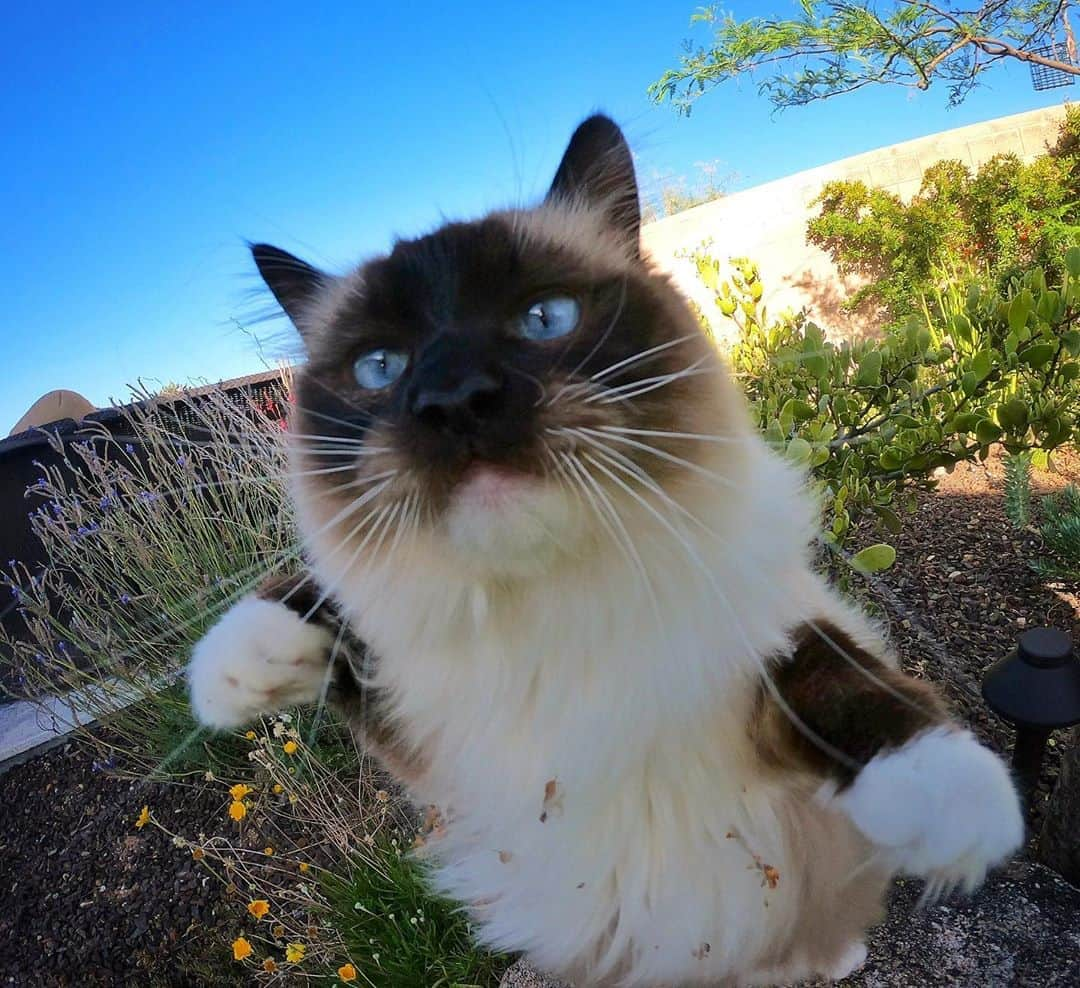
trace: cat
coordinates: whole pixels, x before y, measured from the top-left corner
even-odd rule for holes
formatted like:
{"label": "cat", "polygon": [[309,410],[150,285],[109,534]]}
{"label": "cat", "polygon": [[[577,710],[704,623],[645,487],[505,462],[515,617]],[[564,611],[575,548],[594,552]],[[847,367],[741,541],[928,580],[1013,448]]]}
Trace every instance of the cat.
{"label": "cat", "polygon": [[[192,707],[202,724],[230,729],[277,707],[317,700],[326,683],[357,731],[420,804],[442,809],[440,836],[427,845],[437,889],[468,906],[481,941],[584,986],[765,985],[813,976],[841,977],[862,964],[865,932],[880,916],[886,885],[897,872],[927,878],[929,892],[974,887],[1022,844],[1024,828],[1015,787],[1003,763],[949,716],[934,689],[901,673],[878,627],[826,585],[809,550],[819,513],[802,474],[761,440],[716,348],[672,283],[641,255],[639,197],[631,152],[617,124],[598,114],[577,127],[542,203],[443,226],[341,276],[331,276],[272,246],[252,247],[257,269],[305,342],[306,361],[295,374],[290,484],[310,572],[273,580],[231,608],[195,647],[188,671]],[[334,656],[345,632],[364,644],[347,662]]]}

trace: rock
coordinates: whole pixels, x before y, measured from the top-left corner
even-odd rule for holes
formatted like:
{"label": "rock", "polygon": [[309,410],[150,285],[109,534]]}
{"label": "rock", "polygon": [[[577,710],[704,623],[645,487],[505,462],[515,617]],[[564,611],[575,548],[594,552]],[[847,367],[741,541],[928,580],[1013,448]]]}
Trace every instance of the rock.
{"label": "rock", "polygon": [[[898,880],[890,897],[888,916],[868,937],[869,956],[865,967],[841,983],[848,988],[911,988],[918,985],[951,986],[955,988],[1005,988],[1022,984],[1046,988],[1074,988],[1080,981],[1080,891],[1041,865],[1017,860],[988,879],[982,889],[970,899],[959,898],[919,911],[916,906],[922,883],[909,880]],[[500,988],[563,988],[562,983],[546,979],[519,962],[505,974]],[[828,982],[813,982],[823,988]]]}
{"label": "rock", "polygon": [[519,961],[506,971],[500,983],[500,988],[570,988],[566,983],[552,979],[537,972],[523,961]]}

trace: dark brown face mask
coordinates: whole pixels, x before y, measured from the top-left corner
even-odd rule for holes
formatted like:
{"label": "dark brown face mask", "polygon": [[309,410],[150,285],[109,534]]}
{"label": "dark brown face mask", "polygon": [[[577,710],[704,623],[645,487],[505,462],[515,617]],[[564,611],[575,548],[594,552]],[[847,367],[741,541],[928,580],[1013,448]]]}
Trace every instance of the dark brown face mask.
{"label": "dark brown face mask", "polygon": [[[630,151],[619,129],[608,119],[594,116],[575,132],[544,202],[535,210],[495,213],[477,222],[449,224],[427,236],[397,243],[392,251],[342,278],[327,275],[279,249],[258,244],[252,251],[263,278],[303,336],[309,359],[297,375],[294,432],[340,446],[321,452],[319,468],[347,467],[358,439],[392,453],[394,468],[405,468],[430,507],[437,510],[471,466],[491,466],[522,474],[545,475],[561,428],[609,425],[672,429],[679,401],[693,400],[694,379],[656,390],[647,385],[711,357],[710,346],[680,297],[640,258],[638,193]],[[374,456],[356,468],[375,468]]]}

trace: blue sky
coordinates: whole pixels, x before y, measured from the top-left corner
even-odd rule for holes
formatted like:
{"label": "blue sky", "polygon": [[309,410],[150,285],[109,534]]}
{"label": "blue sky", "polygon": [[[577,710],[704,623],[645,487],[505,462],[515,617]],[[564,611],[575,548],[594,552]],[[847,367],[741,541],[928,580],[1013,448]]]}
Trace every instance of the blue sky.
{"label": "blue sky", "polygon": [[[336,269],[388,247],[395,236],[421,234],[447,216],[463,216],[542,195],[573,126],[590,111],[603,108],[622,123],[636,149],[643,182],[658,174],[694,176],[695,162],[721,160],[741,188],[874,147],[1063,100],[1073,89],[1034,94],[1025,68],[997,71],[961,108],[948,110],[944,89],[913,95],[901,90],[872,90],[776,116],[750,80],[714,91],[687,120],[649,102],[645,87],[676,59],[682,39],[707,35],[688,26],[696,1],[507,3],[302,4],[267,1],[218,4],[14,4],[5,13],[4,83],[0,88],[0,216],[0,264],[6,288],[0,324],[0,437],[41,393],[60,386],[80,391],[97,405],[124,396],[129,383],[222,379],[261,369],[259,338],[272,349],[284,325],[249,322],[265,304],[243,241],[267,240]],[[792,0],[743,0],[732,5],[738,14],[788,13]]]}

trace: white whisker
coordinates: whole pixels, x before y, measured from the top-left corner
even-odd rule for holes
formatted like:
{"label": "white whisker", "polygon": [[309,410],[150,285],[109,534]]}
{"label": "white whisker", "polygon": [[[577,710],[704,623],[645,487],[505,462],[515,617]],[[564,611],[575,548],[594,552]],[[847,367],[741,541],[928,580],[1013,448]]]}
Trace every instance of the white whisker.
{"label": "white whisker", "polygon": [[696,474],[733,489],[737,486],[733,481],[714,472],[675,455],[622,435],[606,435],[594,429],[583,427],[579,431],[602,438],[608,438],[633,447],[685,468]]}

